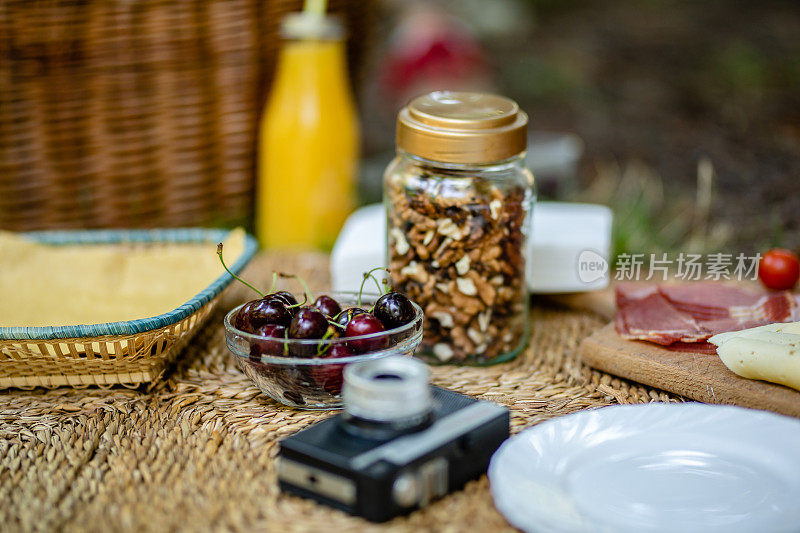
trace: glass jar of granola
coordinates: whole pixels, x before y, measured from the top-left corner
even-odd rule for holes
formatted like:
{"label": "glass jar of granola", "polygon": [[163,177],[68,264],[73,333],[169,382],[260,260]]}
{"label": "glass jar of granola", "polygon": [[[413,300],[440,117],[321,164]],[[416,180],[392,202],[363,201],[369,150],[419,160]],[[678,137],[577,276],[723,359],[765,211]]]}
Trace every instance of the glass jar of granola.
{"label": "glass jar of granola", "polygon": [[525,277],[525,254],[530,212],[535,195],[533,176],[525,165],[527,117],[512,100],[491,94],[436,92],[414,99],[397,117],[397,155],[384,174],[384,198],[387,214],[387,253],[393,287],[421,305],[425,311],[424,337],[418,356],[435,363],[487,364],[511,360],[526,346],[528,335],[528,298]]}

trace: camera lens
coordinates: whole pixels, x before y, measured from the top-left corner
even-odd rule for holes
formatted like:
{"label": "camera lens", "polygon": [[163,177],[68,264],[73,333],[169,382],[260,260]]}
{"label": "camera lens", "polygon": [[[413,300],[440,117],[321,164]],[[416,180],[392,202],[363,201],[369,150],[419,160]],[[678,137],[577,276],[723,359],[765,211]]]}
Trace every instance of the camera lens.
{"label": "camera lens", "polygon": [[381,374],[374,376],[373,380],[374,379],[379,380],[400,380],[404,379],[402,377],[395,374]]}
{"label": "camera lens", "polygon": [[347,416],[362,421],[389,424],[396,428],[409,427],[421,424],[427,419],[432,407],[432,397],[429,382],[430,372],[426,364],[411,358],[399,355],[348,365],[345,369],[344,376],[343,399]]}

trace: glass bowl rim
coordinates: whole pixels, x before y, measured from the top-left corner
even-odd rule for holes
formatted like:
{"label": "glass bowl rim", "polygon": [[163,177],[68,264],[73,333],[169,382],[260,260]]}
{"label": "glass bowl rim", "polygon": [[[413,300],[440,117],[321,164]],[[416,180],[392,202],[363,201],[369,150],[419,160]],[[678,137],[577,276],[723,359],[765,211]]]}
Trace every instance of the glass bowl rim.
{"label": "glass bowl rim", "polygon": [[[422,308],[415,302],[409,299],[415,310],[414,319],[402,326],[380,332],[350,337],[342,337],[335,339],[289,339],[281,337],[268,337],[247,332],[234,327],[232,323],[232,318],[247,302],[237,306],[227,313],[224,319],[224,325],[227,333],[241,337],[251,344],[257,341],[273,341],[286,343],[290,346],[317,346],[322,343],[335,344],[341,344],[350,341],[366,340],[413,330],[419,323],[421,336],[422,330],[421,326],[424,315]],[[229,351],[238,358],[247,360],[251,364],[263,363],[286,365],[316,365],[343,364],[361,361],[371,357],[388,355],[399,351],[394,345],[381,350],[339,358],[332,358],[314,357],[308,358],[267,355],[262,355],[260,359],[251,359],[249,355],[241,355],[229,347]],[[323,294],[334,296],[339,295],[349,295],[357,298],[358,293],[351,291],[328,291]],[[364,292],[361,297],[378,299],[381,295]]]}

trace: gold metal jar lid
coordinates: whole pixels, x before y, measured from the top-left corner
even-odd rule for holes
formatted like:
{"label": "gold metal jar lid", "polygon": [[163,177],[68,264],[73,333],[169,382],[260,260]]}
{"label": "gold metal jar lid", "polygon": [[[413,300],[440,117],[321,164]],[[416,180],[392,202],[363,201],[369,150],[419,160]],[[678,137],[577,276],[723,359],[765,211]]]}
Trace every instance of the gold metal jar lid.
{"label": "gold metal jar lid", "polygon": [[467,163],[482,164],[501,161],[526,151],[528,117],[513,100],[497,95],[481,93],[438,91],[416,98],[399,112],[397,124],[397,145],[401,150],[425,159],[449,163]]}

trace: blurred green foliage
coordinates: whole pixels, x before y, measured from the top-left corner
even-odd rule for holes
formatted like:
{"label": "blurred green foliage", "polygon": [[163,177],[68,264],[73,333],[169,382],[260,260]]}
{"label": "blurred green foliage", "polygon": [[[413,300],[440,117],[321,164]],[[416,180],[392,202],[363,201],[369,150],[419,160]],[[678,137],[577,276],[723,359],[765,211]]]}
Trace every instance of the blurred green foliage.
{"label": "blurred green foliage", "polygon": [[760,96],[768,83],[771,70],[768,64],[768,58],[753,44],[739,39],[712,54],[712,75],[722,87],[733,93]]}
{"label": "blurred green foliage", "polygon": [[614,221],[612,233],[612,253],[614,258],[623,253],[677,253],[681,252],[710,253],[723,250],[731,234],[731,228],[721,222],[711,223],[709,217],[713,196],[713,169],[709,161],[703,159],[698,165],[697,191],[689,191],[675,187],[667,187],[661,177],[651,168],[641,163],[631,162],[624,166],[614,163],[603,164],[598,167],[597,174],[590,187],[579,194],[578,200],[608,205],[614,211]]}

